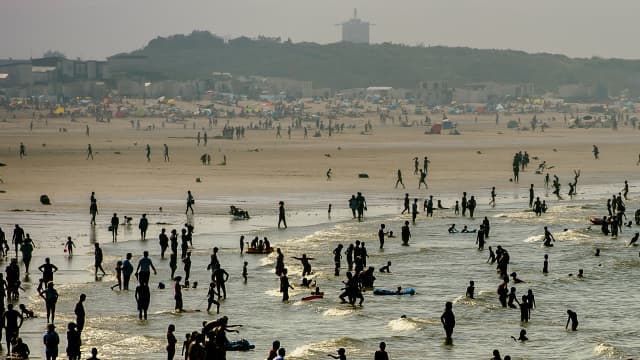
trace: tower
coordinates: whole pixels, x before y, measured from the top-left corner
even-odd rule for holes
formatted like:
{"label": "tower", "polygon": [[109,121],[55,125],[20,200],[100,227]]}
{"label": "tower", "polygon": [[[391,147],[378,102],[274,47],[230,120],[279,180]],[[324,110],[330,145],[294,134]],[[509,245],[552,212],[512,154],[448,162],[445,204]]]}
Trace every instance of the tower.
{"label": "tower", "polygon": [[340,25],[342,29],[342,41],[345,42],[358,43],[369,44],[370,38],[370,28],[373,24],[362,20],[357,17],[357,9],[354,9],[354,13],[353,18],[349,19],[349,20],[337,25]]}

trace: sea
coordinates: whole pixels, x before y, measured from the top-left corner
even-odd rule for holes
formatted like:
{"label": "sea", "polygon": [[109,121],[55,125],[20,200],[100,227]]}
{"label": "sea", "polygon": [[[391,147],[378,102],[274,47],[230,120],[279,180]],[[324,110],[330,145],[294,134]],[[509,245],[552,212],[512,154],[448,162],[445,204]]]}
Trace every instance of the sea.
{"label": "sea", "polygon": [[[60,352],[64,356],[66,323],[75,320],[73,309],[81,293],[86,294],[87,321],[83,335],[83,358],[89,357],[90,348],[97,347],[100,359],[166,359],[166,331],[169,324],[175,324],[179,352],[186,333],[201,329],[202,323],[226,315],[232,324],[241,324],[238,334],[229,334],[230,340],[245,339],[255,345],[255,350],[228,353],[228,359],[265,359],[273,341],[278,339],[287,352],[287,359],[325,359],[339,348],[346,348],[347,359],[372,359],[380,341],[385,341],[391,359],[489,359],[494,349],[515,359],[627,359],[640,357],[638,317],[640,256],[638,247],[626,246],[639,226],[624,227],[618,238],[602,235],[599,226],[591,226],[589,217],[606,215],[606,200],[621,190],[619,184],[578,185],[578,196],[559,200],[541,185],[535,194],[548,202],[549,210],[539,218],[528,209],[528,184],[497,187],[498,196],[495,207],[488,206],[490,188],[464,189],[479,200],[475,219],[454,215],[452,208],[437,210],[432,218],[419,214],[408,246],[401,246],[400,228],[411,215],[401,214],[404,189],[375,194],[364,193],[369,208],[363,221],[353,219],[347,203],[351,194],[274,194],[233,204],[231,198],[197,201],[194,215],[158,210],[159,206],[178,207],[182,200],[130,200],[126,204],[97,195],[100,212],[97,226],[89,226],[89,212],[68,209],[88,209],[88,204],[69,204],[60,210],[9,211],[0,213],[0,225],[10,238],[13,224],[20,224],[36,243],[30,274],[21,273],[25,290],[19,301],[35,311],[39,318],[25,320],[21,333],[35,358],[43,358],[42,335],[47,324],[44,302],[35,291],[39,276],[37,268],[47,256],[60,269],[53,278],[60,295],[55,320],[61,337]],[[371,291],[365,291],[363,307],[340,303],[339,297],[347,269],[345,258],[339,276],[335,276],[332,251],[339,244],[346,246],[358,240],[366,242],[368,253],[367,265],[376,267],[376,289],[415,288],[415,296],[375,296]],[[185,312],[175,312],[168,256],[161,260],[158,238],[161,228],[181,230],[186,222],[194,224],[191,282],[198,281],[198,287],[183,290]],[[159,273],[150,279],[152,298],[148,320],[138,320],[134,291],[113,291],[115,263],[131,251],[135,263],[147,249]],[[495,291],[501,282],[495,266],[487,263],[489,246],[501,245],[512,256],[508,272],[515,271],[524,282],[516,285],[518,298],[530,289],[535,293],[536,306],[528,323],[521,323],[519,309],[501,308]],[[273,246],[282,249],[293,286],[289,302],[283,303],[274,271],[276,255],[240,254],[239,239],[242,234],[248,242],[255,236],[267,237]],[[206,312],[210,272],[206,270],[214,245],[220,249],[219,261],[230,275],[220,314]],[[312,290],[300,286],[302,266],[296,259],[304,254],[312,258],[313,273],[311,277],[325,294],[323,299],[300,301]],[[483,252],[477,249],[475,234],[448,234],[449,226],[476,228],[486,215],[492,227]],[[118,242],[112,243],[108,225],[111,214],[126,205],[133,224],[121,227]],[[452,302],[456,323],[452,344],[446,342],[440,319],[446,302]],[[106,276],[93,277],[93,247],[97,241],[104,250]],[[286,200],[288,229],[277,229],[277,201]],[[250,220],[236,220],[225,212],[229,204],[249,210]],[[381,223],[399,237],[387,239],[383,250],[378,247],[377,231]],[[150,225],[145,242],[140,239],[137,223],[141,213],[147,213]],[[577,312],[580,325],[576,332],[565,330],[567,309]],[[632,190],[626,203],[628,220],[632,220],[640,202]],[[435,193],[444,206],[452,206],[461,193]],[[78,247],[71,258],[62,249],[67,236],[71,236]],[[554,234],[556,241],[549,249],[542,244],[544,226]],[[421,203],[431,190],[405,190]],[[475,282],[476,296],[472,301],[464,296],[470,279]],[[530,340],[524,343],[513,340],[524,328]],[[549,254],[549,274],[542,274],[544,255]],[[241,275],[244,261],[248,262],[248,282],[244,282]],[[391,273],[380,273],[377,269],[391,261]],[[584,278],[575,277],[579,269],[584,269]],[[185,276],[180,262],[177,275]],[[593,256],[597,247],[601,252],[600,257]],[[161,281],[167,288],[156,288]]]}

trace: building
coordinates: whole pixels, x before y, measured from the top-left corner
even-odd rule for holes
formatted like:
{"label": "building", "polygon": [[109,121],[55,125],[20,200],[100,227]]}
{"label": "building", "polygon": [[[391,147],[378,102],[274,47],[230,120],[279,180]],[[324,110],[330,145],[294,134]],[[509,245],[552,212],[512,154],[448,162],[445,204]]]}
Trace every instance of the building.
{"label": "building", "polygon": [[446,81],[438,80],[440,81],[423,81],[419,82],[417,91],[416,92],[416,99],[424,104],[431,106],[450,103],[452,99],[452,90],[448,86]]}
{"label": "building", "polygon": [[515,98],[520,97],[528,97],[534,95],[534,86],[532,83],[514,84],[505,84],[490,82],[468,84],[457,88],[453,89],[453,100],[460,103],[495,103],[502,102],[505,97],[510,96]]}
{"label": "building", "polygon": [[342,29],[342,41],[346,42],[362,44],[370,44],[370,26],[373,26],[370,23],[362,20],[357,17],[357,9],[354,9],[354,16],[352,19],[337,25],[340,25]]}

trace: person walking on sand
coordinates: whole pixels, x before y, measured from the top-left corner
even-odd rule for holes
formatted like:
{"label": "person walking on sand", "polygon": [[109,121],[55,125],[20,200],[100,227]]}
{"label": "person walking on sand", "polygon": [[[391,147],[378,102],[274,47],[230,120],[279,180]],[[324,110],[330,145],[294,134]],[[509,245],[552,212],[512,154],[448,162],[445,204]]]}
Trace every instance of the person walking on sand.
{"label": "person walking on sand", "polygon": [[87,156],[86,160],[88,160],[90,157],[92,161],[94,159],[93,154],[93,152],[91,144],[88,144],[87,152]]}
{"label": "person walking on sand", "polygon": [[491,199],[489,203],[492,207],[495,207],[496,201],[495,203],[496,195],[495,187],[492,187],[492,189],[490,195]]}
{"label": "person walking on sand", "polygon": [[187,214],[190,209],[192,214],[194,213],[194,211],[192,206],[195,202],[195,200],[190,190],[188,190],[187,198],[186,203],[186,207],[185,214]]}
{"label": "person walking on sand", "polygon": [[21,143],[20,141],[19,150],[19,156],[21,160],[25,155],[26,157],[26,148],[22,141]]}
{"label": "person walking on sand", "polygon": [[593,150],[592,150],[595,160],[598,160],[599,158],[599,152],[600,154],[598,146],[594,144],[593,146]]}
{"label": "person walking on sand", "polygon": [[151,148],[149,144],[147,144],[146,147],[146,156],[147,162],[151,162],[150,161]]}
{"label": "person walking on sand", "polygon": [[278,222],[278,226],[279,230],[281,228],[281,224],[283,224],[285,229],[287,228],[286,220],[285,215],[284,201],[280,201],[279,204],[279,211]]}
{"label": "person walking on sand", "polygon": [[402,185],[403,189],[405,189],[405,185],[404,185],[402,177],[402,173],[400,169],[398,169],[397,172],[397,180],[395,184],[395,188],[397,189],[399,184]]}
{"label": "person walking on sand", "polygon": [[164,152],[163,150],[164,156],[164,160],[165,162],[169,162],[170,160],[169,154],[169,150],[167,144],[163,144]]}
{"label": "person walking on sand", "polygon": [[92,225],[96,225],[96,223],[95,219],[98,213],[98,209],[97,202],[92,192],[90,207],[91,222],[89,223]]}

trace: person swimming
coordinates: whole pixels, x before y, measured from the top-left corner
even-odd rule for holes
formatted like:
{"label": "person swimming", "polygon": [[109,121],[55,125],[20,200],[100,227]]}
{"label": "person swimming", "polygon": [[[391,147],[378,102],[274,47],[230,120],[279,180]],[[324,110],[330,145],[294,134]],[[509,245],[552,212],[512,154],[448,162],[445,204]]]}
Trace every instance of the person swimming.
{"label": "person swimming", "polygon": [[639,237],[640,237],[640,233],[636,232],[632,239],[631,239],[629,244],[627,245],[630,246],[637,246],[637,242]]}
{"label": "person swimming", "polygon": [[[460,232],[454,227],[457,225],[453,224],[448,228],[448,232],[451,233],[456,233]],[[465,227],[466,229],[466,226]]]}
{"label": "person swimming", "polygon": [[526,330],[524,329],[523,328],[520,332],[519,336],[516,340],[516,338],[512,336],[510,337],[515,341],[523,341],[521,342],[527,341],[529,340],[527,336],[526,335]]}

